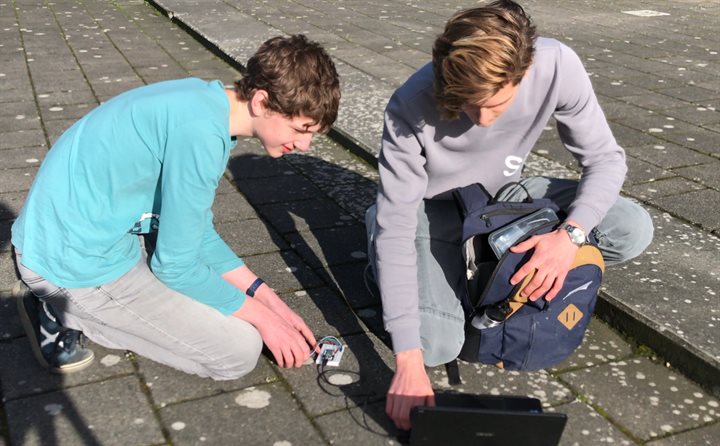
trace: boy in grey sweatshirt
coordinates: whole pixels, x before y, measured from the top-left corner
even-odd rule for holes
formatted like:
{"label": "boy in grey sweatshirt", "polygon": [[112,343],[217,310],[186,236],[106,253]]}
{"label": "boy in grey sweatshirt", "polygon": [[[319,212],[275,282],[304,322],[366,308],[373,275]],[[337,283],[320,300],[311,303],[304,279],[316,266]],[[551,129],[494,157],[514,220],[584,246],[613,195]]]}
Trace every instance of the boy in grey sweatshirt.
{"label": "boy in grey sweatshirt", "polygon": [[[400,429],[409,429],[409,410],[416,405],[434,404],[433,390],[423,365],[434,366],[456,359],[464,340],[464,315],[459,299],[464,290],[464,270],[460,254],[461,220],[451,196],[452,189],[480,182],[493,194],[509,182],[520,181],[533,197],[551,197],[568,216],[557,231],[531,238],[511,249],[516,252],[534,250],[530,259],[510,281],[515,284],[535,269],[539,270],[522,297],[552,299],[560,289],[579,245],[584,242],[586,232],[593,230],[608,265],[639,255],[652,240],[652,221],[645,210],[619,195],[626,171],[624,151],[614,139],[579,57],[569,48],[556,40],[535,37],[535,27],[520,6],[510,1],[500,1],[486,6],[462,11],[451,18],[433,47],[433,62],[418,70],[391,98],[385,113],[385,125],[379,162],[380,182],[376,205],[368,209],[367,218],[371,278],[376,279],[382,296],[384,325],[391,336],[396,359],[396,371],[388,393],[386,411]],[[562,143],[575,156],[582,170],[580,182],[542,177],[520,178],[525,160],[550,118],[554,116]],[[502,199],[524,198],[521,188],[510,189]]]}

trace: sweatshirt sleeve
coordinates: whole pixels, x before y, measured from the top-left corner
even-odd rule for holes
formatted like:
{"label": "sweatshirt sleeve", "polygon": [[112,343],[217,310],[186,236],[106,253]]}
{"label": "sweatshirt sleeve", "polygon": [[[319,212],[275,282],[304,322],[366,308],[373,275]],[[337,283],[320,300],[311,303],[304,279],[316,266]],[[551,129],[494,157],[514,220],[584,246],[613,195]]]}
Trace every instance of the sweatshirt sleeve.
{"label": "sweatshirt sleeve", "polygon": [[237,256],[234,252],[219,235],[216,230],[213,223],[213,213],[208,210],[203,241],[200,253],[201,259],[215,271],[221,275],[234,269],[244,265],[244,261]]}
{"label": "sweatshirt sleeve", "polygon": [[376,246],[378,282],[382,297],[384,324],[392,339],[395,353],[421,347],[416,251],[414,242],[417,225],[417,210],[427,188],[427,177],[421,143],[417,138],[413,126],[403,119],[404,106],[395,95],[390,101],[385,112],[385,120],[379,164],[380,181],[377,199],[377,223]]}
{"label": "sweatshirt sleeve", "polygon": [[559,135],[564,145],[577,159],[581,167],[582,173],[576,197],[568,210],[568,218],[576,221],[587,231],[597,226],[619,195],[627,170],[624,150],[617,144],[592,88],[589,77],[576,53],[566,46],[561,45],[558,69],[559,96],[555,114]]}
{"label": "sweatshirt sleeve", "polygon": [[[161,189],[162,205],[157,244],[151,262],[152,271],[168,287],[217,309],[224,314],[231,314],[244,303],[244,294],[224,279],[206,260],[214,252],[222,251],[221,263],[229,261],[228,247],[222,242],[212,226],[211,206],[220,175],[224,172],[227,149],[222,138],[202,125],[189,125],[172,131],[166,146],[161,177]],[[209,242],[211,246],[202,246]]]}

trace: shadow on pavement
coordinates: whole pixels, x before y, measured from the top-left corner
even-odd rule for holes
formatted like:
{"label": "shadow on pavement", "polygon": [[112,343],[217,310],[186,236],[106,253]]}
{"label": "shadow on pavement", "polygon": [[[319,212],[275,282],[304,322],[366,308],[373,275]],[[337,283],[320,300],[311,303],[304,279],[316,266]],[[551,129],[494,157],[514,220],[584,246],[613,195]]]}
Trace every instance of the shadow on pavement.
{"label": "shadow on pavement", "polygon": [[[393,360],[391,351],[374,341],[360,322],[360,318],[382,342],[389,346],[389,337],[382,327],[380,301],[367,291],[363,281],[367,244],[364,225],[359,214],[374,200],[375,183],[357,173],[311,155],[292,154],[275,161],[249,153],[232,157],[228,167],[236,184],[262,216],[269,232],[282,234],[282,240],[273,240],[280,246],[288,244],[325,283],[320,285],[299,268],[295,270],[295,277],[316,307],[308,312],[319,310],[324,320],[339,334],[357,360],[357,370],[347,369],[348,361],[344,357],[339,368],[317,366],[317,384],[326,395],[345,399],[347,409],[355,407],[362,409],[362,416],[356,416],[355,410],[350,412],[354,422],[363,429],[385,437],[394,437],[396,433],[394,426],[384,412],[385,395],[393,375],[393,370],[388,366]],[[313,327],[311,314],[301,314],[317,335],[324,335],[317,326]],[[290,193],[286,194],[282,189],[287,187],[288,176],[294,176]],[[265,172],[269,175],[254,182],[246,176],[250,171],[255,178]],[[334,378],[352,376],[353,382],[345,384]],[[272,189],[269,194],[257,190],[258,184]],[[289,250],[281,252],[282,258],[288,261]],[[381,356],[381,350],[389,352]]]}

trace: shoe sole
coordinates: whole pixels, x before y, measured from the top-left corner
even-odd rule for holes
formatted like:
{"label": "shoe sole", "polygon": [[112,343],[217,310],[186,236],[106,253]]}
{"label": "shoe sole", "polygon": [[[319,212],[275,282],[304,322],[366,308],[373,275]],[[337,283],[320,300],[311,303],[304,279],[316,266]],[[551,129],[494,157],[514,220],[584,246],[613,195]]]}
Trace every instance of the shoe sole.
{"label": "shoe sole", "polygon": [[27,312],[23,300],[25,297],[25,292],[21,290],[22,287],[19,282],[13,289],[13,294],[15,294],[17,301],[17,307],[21,322],[24,330],[29,339],[32,352],[35,358],[42,367],[56,374],[67,374],[79,371],[89,366],[94,359],[94,352],[90,351],[91,355],[86,360],[68,365],[57,367],[50,365],[45,359],[40,347],[40,343],[37,337],[33,320]]}

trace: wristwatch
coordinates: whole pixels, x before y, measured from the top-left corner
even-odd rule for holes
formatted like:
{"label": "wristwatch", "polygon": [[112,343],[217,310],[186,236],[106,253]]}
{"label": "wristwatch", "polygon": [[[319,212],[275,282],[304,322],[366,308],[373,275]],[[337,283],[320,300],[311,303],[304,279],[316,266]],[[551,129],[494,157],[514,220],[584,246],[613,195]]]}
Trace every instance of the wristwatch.
{"label": "wristwatch", "polygon": [[577,246],[581,246],[585,244],[587,240],[585,232],[580,228],[567,223],[565,223],[560,226],[567,232],[571,242]]}

